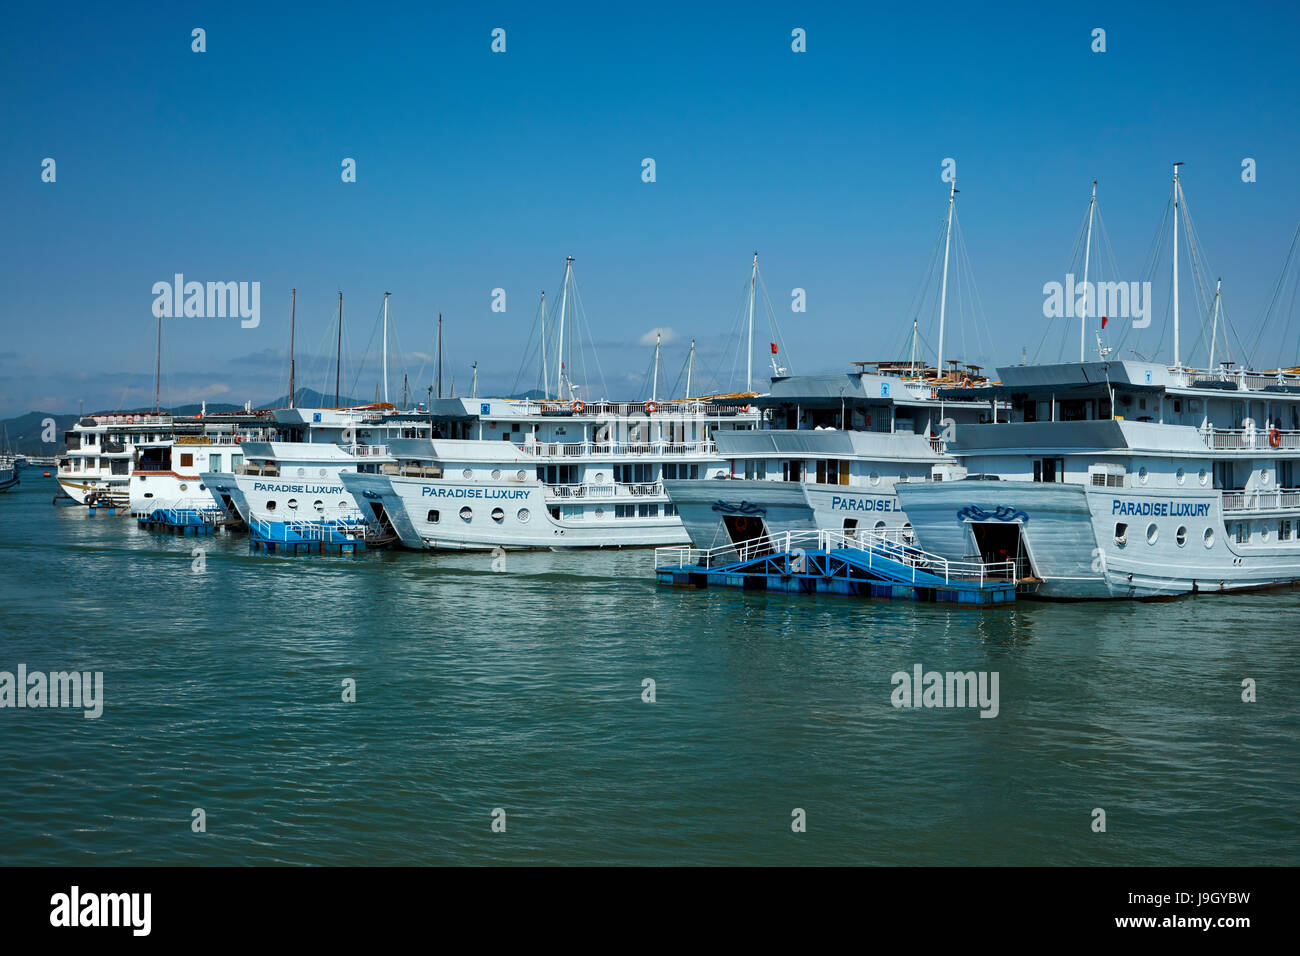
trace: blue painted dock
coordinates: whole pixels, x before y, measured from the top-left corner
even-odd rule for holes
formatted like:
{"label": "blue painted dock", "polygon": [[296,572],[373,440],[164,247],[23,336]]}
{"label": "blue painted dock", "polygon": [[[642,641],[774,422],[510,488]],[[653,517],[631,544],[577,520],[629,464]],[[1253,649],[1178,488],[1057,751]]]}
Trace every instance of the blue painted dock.
{"label": "blue painted dock", "polygon": [[137,516],[138,525],[147,530],[186,536],[202,536],[214,534],[222,518],[222,512],[217,509],[169,509],[161,508],[144,515]]}
{"label": "blue painted dock", "polygon": [[707,550],[688,548],[657,548],[655,575],[660,586],[697,588],[717,586],[798,594],[826,594],[984,606],[1015,602],[1016,587],[1014,563],[955,562],[924,552],[904,540],[898,532],[859,531],[853,534],[815,530],[784,533]]}
{"label": "blue painted dock", "polygon": [[255,520],[249,523],[250,548],[267,553],[292,554],[356,554],[366,550],[370,530],[364,521],[304,521],[274,522]]}

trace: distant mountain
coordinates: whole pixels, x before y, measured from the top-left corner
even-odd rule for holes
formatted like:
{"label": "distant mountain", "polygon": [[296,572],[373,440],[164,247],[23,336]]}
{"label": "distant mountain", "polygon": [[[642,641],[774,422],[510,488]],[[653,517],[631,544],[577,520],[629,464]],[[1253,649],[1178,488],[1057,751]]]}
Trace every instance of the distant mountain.
{"label": "distant mountain", "polygon": [[[11,449],[14,453],[36,456],[61,455],[65,450],[64,433],[75,425],[80,417],[74,413],[54,413],[34,411],[22,415],[0,421],[8,440],[8,448],[0,448],[0,454]],[[295,404],[299,407],[335,407],[333,394],[326,396],[312,389],[302,388],[295,391]],[[205,408],[201,403],[172,406],[163,410],[177,416],[191,416],[199,414]],[[206,410],[208,414],[241,412],[245,406],[230,403],[207,403]],[[87,415],[105,412],[125,414],[147,414],[153,411],[152,407],[88,411]],[[288,395],[263,403],[252,404],[253,409],[288,407]],[[45,423],[50,419],[54,419],[53,444],[42,439],[48,432]],[[339,404],[344,406],[362,404],[360,400],[349,397],[342,397]]]}

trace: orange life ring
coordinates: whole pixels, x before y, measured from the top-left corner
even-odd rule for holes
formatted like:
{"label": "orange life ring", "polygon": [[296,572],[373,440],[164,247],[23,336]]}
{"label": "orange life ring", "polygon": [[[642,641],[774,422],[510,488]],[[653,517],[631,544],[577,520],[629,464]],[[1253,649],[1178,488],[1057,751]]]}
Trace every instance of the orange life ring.
{"label": "orange life ring", "polygon": [[970,378],[966,378],[963,380],[962,387],[965,388],[973,388],[973,383]]}
{"label": "orange life ring", "polygon": [[645,410],[647,414],[654,414],[657,410],[658,405],[654,401],[650,401],[645,404]]}
{"label": "orange life ring", "polygon": [[572,402],[572,408],[575,413],[581,414],[585,409],[585,404],[580,400],[576,400]]}
{"label": "orange life ring", "polygon": [[1276,448],[1280,447],[1282,438],[1280,430],[1275,427],[1269,432],[1269,443],[1271,447]]}

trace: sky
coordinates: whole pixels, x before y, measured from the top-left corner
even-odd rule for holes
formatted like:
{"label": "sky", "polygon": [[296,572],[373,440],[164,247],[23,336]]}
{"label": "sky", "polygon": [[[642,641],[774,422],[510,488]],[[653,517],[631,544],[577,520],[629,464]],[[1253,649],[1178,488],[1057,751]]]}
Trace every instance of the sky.
{"label": "sky", "polygon": [[[697,340],[697,381],[743,387],[741,312],[755,250],[783,345],[779,361],[792,373],[848,372],[850,361],[908,357],[913,333],[932,362],[937,341],[938,262],[948,195],[943,160],[954,159],[959,192],[945,331],[945,355],[984,366],[1077,357],[1079,325],[1043,317],[1044,285],[1072,270],[1094,178],[1101,215],[1091,267],[1099,278],[1152,281],[1153,327],[1107,343],[1131,356],[1170,361],[1168,255],[1149,268],[1177,161],[1210,283],[1222,276],[1224,310],[1242,342],[1261,341],[1256,366],[1298,361],[1294,316],[1266,312],[1300,216],[1300,197],[1290,165],[1300,153],[1295,39],[1300,13],[1293,4],[680,4],[257,4],[231,3],[8,5],[0,44],[0,415],[141,407],[153,404],[157,281],[260,282],[260,324],[219,317],[163,318],[162,403],[267,401],[286,392],[291,288],[295,288],[298,385],[332,392],[335,305],[345,293],[343,392],[375,397],[378,314],[390,291],[392,392],[404,371],[414,392],[430,385],[437,314],[444,315],[444,379],[466,393],[475,361],[482,396],[539,384],[534,332],[540,292],[554,305],[570,255],[595,355],[588,397],[645,398],[654,330],[662,330],[665,389],[678,380],[690,340]],[[1183,361],[1205,365],[1202,305],[1183,261]],[[769,368],[768,322],[760,308],[755,368]],[[356,161],[356,182],[343,182],[344,159]],[[193,29],[205,30],[205,52],[193,51]],[[505,52],[492,51],[495,29],[505,30]],[[1254,159],[1255,182],[1243,182],[1244,159]],[[793,51],[793,30],[804,30],[806,51]],[[654,182],[643,181],[643,159],[654,159]]]}

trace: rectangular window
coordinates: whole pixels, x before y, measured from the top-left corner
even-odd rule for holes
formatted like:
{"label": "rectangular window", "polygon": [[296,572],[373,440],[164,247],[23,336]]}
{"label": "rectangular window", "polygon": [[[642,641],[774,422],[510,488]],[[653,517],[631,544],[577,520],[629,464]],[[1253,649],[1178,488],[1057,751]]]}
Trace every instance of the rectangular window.
{"label": "rectangular window", "polygon": [[678,509],[676,504],[664,504],[664,515],[667,517],[678,516]]}
{"label": "rectangular window", "polygon": [[222,455],[218,454],[210,454],[208,461],[208,470],[212,472],[220,472],[222,463]]}
{"label": "rectangular window", "polygon": [[1292,539],[1292,521],[1285,519],[1279,521],[1278,528],[1278,541],[1286,541]]}
{"label": "rectangular window", "polygon": [[637,506],[638,510],[638,517],[659,517],[659,506],[656,502],[655,504],[640,504]]}
{"label": "rectangular window", "polygon": [[824,460],[817,460],[816,465],[816,475],[815,479],[816,483],[821,484],[827,483],[827,462]]}
{"label": "rectangular window", "polygon": [[194,457],[192,453],[181,453],[181,467],[192,467]]}
{"label": "rectangular window", "polygon": [[1294,488],[1293,462],[1289,460],[1278,460],[1275,462],[1276,476],[1276,487],[1284,489]]}
{"label": "rectangular window", "polygon": [[1249,543],[1250,538],[1249,527],[1248,523],[1243,521],[1236,523],[1235,530],[1235,539],[1236,543],[1241,544]]}

